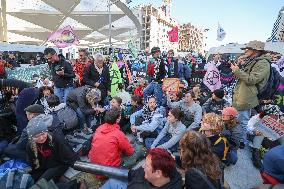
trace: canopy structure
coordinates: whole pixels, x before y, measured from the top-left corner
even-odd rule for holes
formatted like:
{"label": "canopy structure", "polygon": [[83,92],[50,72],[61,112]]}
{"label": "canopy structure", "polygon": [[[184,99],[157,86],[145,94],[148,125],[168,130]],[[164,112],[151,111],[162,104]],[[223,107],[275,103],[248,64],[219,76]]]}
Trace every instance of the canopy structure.
{"label": "canopy structure", "polygon": [[96,47],[108,45],[109,41],[109,17],[108,6],[110,2],[112,4],[110,9],[111,15],[111,31],[112,45],[119,45],[125,43],[130,39],[140,37],[142,30],[140,22],[128,7],[122,2],[118,0],[34,0],[1,0],[0,13],[0,42],[33,44],[45,44],[47,40],[48,35],[58,29],[69,25],[73,27],[75,33],[80,40],[80,45],[92,46],[96,46]]}

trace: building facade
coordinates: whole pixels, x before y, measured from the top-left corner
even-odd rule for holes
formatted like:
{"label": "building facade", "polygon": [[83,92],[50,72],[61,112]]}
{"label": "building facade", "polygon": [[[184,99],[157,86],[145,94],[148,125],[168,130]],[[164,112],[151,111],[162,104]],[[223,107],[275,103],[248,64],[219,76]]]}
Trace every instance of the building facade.
{"label": "building facade", "polygon": [[284,5],[281,10],[280,10],[277,18],[275,22],[273,27],[271,37],[266,41],[269,42],[273,42],[277,41],[280,42],[284,42]]}

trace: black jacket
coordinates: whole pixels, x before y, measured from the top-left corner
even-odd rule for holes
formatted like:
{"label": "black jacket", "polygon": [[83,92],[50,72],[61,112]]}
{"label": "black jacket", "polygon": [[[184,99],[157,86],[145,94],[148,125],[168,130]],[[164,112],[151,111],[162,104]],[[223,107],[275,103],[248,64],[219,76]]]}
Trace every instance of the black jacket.
{"label": "black jacket", "polygon": [[[177,59],[173,58],[172,59],[171,63],[168,62],[170,62],[168,57],[165,62],[166,62],[166,65],[168,69],[167,76],[168,74],[168,78],[179,78],[179,74],[178,73],[179,69],[178,67],[178,63]],[[172,67],[174,68],[171,68]]]}
{"label": "black jacket", "polygon": [[[73,78],[75,78],[75,73],[74,75],[73,69],[71,65],[71,64],[64,60],[60,60],[56,62],[50,64],[51,73],[53,82],[54,82],[55,87],[60,88],[64,88],[73,86]],[[61,76],[55,73],[58,68],[63,68],[64,70],[64,74],[65,75]]]}
{"label": "black jacket", "polygon": [[67,106],[71,107],[72,109],[76,111],[77,108],[79,107],[82,112],[87,115],[91,114],[95,114],[95,110],[93,109],[89,103],[87,103],[86,96],[87,92],[91,89],[85,86],[81,86],[83,87],[76,88],[69,93],[67,97],[66,102]]}
{"label": "black jacket", "polygon": [[[52,137],[51,141],[49,138],[42,144],[37,144],[38,157],[40,167],[37,169],[42,170],[46,170],[60,165],[71,166],[74,164],[77,159],[77,155],[70,146],[62,135],[55,132],[54,133],[50,133]],[[34,166],[35,156],[30,143],[28,143],[26,148],[27,152],[27,159],[30,164],[33,168]],[[45,156],[46,157],[44,157],[40,151],[44,152]]]}
{"label": "black jacket", "polygon": [[141,166],[141,168],[134,170],[129,171],[128,178],[128,189],[152,189],[156,188],[163,189],[181,189],[183,184],[182,183],[182,179],[180,174],[175,170],[174,174],[169,183],[161,187],[155,187],[152,185],[144,178],[145,174],[144,170]]}
{"label": "black jacket", "polygon": [[84,71],[83,80],[83,82],[87,85],[93,86],[94,87],[96,82],[99,82],[100,84],[98,88],[99,89],[100,89],[102,93],[102,97],[107,94],[104,93],[108,90],[110,90],[111,83],[110,80],[109,68],[105,65],[104,64],[103,70],[101,76],[99,73],[96,69],[94,64],[90,64]]}

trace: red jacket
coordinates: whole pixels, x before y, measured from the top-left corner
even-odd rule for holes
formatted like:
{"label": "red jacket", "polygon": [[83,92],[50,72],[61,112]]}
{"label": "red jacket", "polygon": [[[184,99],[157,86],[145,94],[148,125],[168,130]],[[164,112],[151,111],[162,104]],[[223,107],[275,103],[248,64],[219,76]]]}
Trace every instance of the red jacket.
{"label": "red jacket", "polygon": [[93,136],[91,149],[88,156],[91,162],[103,165],[112,166],[116,167],[121,166],[121,152],[125,155],[130,156],[134,153],[134,149],[127,138],[125,134],[121,131],[120,130],[120,126],[117,124],[111,125],[106,123],[97,128],[97,129]]}

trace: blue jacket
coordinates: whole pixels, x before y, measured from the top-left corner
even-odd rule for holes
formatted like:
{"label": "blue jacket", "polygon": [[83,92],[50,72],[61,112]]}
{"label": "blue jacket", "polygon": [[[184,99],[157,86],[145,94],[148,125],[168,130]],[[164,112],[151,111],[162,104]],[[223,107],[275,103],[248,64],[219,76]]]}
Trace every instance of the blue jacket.
{"label": "blue jacket", "polygon": [[284,183],[284,144],[282,144],[271,149],[264,155],[263,162],[263,171],[273,177],[279,181],[279,182]]}

